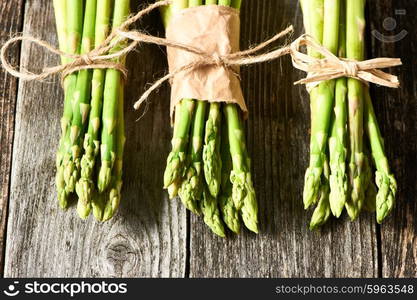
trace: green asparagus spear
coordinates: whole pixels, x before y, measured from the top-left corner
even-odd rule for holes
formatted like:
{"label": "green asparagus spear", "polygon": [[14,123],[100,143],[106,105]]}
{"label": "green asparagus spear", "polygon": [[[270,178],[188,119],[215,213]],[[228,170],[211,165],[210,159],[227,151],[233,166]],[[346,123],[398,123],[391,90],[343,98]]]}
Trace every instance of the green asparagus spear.
{"label": "green asparagus spear", "polygon": [[173,13],[174,12],[176,12],[182,9],[188,8],[188,6],[189,0],[173,0],[171,5]]}
{"label": "green asparagus spear", "polygon": [[[65,179],[71,190],[75,190],[75,184],[78,180],[80,175],[83,138],[87,127],[90,109],[91,87],[92,70],[82,70],[78,72],[76,85],[73,98],[72,109],[73,112],[70,131],[71,155],[68,167],[70,171],[63,173],[71,176]],[[87,0],[85,3],[85,9],[81,47],[81,55],[89,52],[93,49],[94,45],[95,20],[96,14],[96,0]]]}
{"label": "green asparagus spear", "polygon": [[[64,170],[63,174],[67,190],[71,193],[75,191],[75,185],[79,175],[79,166],[76,159],[81,153],[81,149],[78,146],[75,140],[81,130],[81,119],[83,118],[78,116],[81,115],[80,110],[85,108],[80,105],[80,98],[84,96],[80,91],[80,81],[85,82],[85,80],[80,78],[81,71],[77,73],[77,76],[76,82],[71,101],[72,109],[72,116],[68,130],[68,140],[67,151],[64,157],[63,166]],[[82,38],[83,35],[89,33],[89,30],[84,32],[83,20],[84,12],[84,5],[83,1],[68,1],[73,4],[73,7],[69,7],[69,3],[67,4],[69,19],[74,19],[74,24],[68,22],[71,29],[73,26],[74,33],[73,38],[77,40],[81,39],[81,43],[80,52],[84,53],[86,46],[86,44]],[[69,47],[75,47],[75,41],[72,41],[70,36],[69,43],[74,45]],[[78,36],[78,29],[80,30],[81,36]],[[88,107],[86,113],[83,115],[88,115]],[[78,37],[74,37],[76,33]]]}
{"label": "green asparagus spear", "polygon": [[[70,128],[73,111],[72,110],[72,104],[77,78],[76,73],[72,73],[65,78],[64,85],[65,96],[64,103],[64,112],[61,121],[61,139],[59,143],[59,149],[57,153],[56,162],[57,171],[56,178],[56,183],[59,203],[62,208],[67,208],[69,204],[68,199],[73,190],[70,182],[69,186],[64,179],[68,177],[66,172],[71,174],[73,171],[66,168],[69,162],[71,156],[70,141]],[[80,49],[83,21],[83,3],[79,0],[66,0],[64,1],[55,1],[54,5],[56,12],[56,18],[64,18],[57,21],[58,31],[60,43],[60,48],[66,52],[73,54],[79,53]],[[62,62],[65,63],[72,61],[68,58],[61,58]],[[62,28],[64,24],[68,27]],[[63,32],[67,35],[62,36]]]}
{"label": "green asparagus spear", "polygon": [[204,171],[205,179],[209,190],[212,196],[216,198],[218,195],[220,188],[221,174],[221,170],[222,164],[220,154],[220,138],[221,122],[220,103],[210,103],[209,115],[206,124],[205,143],[203,151]]}
{"label": "green asparagus spear", "polygon": [[[329,180],[330,184],[330,194],[329,198],[331,210],[334,216],[340,217],[346,202],[348,193],[348,183],[346,171],[347,143],[347,103],[346,99],[347,93],[347,83],[346,78],[340,78],[336,80],[335,93],[335,104],[332,124],[331,129],[331,136],[329,139],[329,148],[330,166],[331,172]],[[345,18],[344,9],[345,7],[344,0],[340,0],[340,8],[344,13],[340,13],[339,30],[339,46],[338,57],[346,57],[346,39]]]}
{"label": "green asparagus spear", "polygon": [[[365,178],[364,171],[364,162],[365,158],[363,152],[363,101],[364,96],[363,89],[363,84],[359,81],[355,79],[349,78],[348,83],[349,124],[350,140],[350,153],[349,170],[350,184],[352,188],[350,199],[346,203],[346,209],[351,219],[355,220],[358,216],[362,208],[365,196],[364,183]],[[347,58],[362,61],[364,58],[364,41],[365,19],[364,15],[365,5],[365,0],[350,0],[346,2],[347,30]]]}
{"label": "green asparagus spear", "polygon": [[[112,172],[116,156],[116,149],[117,137],[116,133],[117,123],[117,112],[118,98],[120,94],[120,83],[121,75],[119,71],[114,69],[107,69],[106,72],[103,99],[103,111],[102,115],[103,123],[103,127],[101,139],[102,143],[100,148],[101,156],[101,165],[98,177],[98,189],[100,193],[104,192],[108,187],[111,181]],[[115,28],[119,27],[128,15],[130,10],[130,0],[119,0],[115,2],[112,27]],[[110,52],[118,51],[123,45],[116,45]],[[120,63],[121,58],[117,59]]]}
{"label": "green asparagus spear", "polygon": [[371,147],[372,155],[377,170],[376,173],[376,183],[378,187],[378,192],[376,198],[376,218],[378,223],[380,223],[387,217],[394,207],[395,201],[395,197],[397,190],[397,184],[395,179],[390,170],[388,160],[385,154],[384,143],[380,131],[373,107],[371,98],[368,89],[365,90],[365,126]]}
{"label": "green asparagus spear", "polygon": [[245,197],[243,205],[241,212],[242,219],[246,227],[256,233],[258,233],[258,206],[255,190],[253,186],[252,177],[250,170],[251,170],[251,160],[247,150],[245,139],[243,136],[243,141],[242,148],[244,155],[246,158],[246,167],[249,171],[247,179],[247,188],[248,190],[247,197]]}
{"label": "green asparagus spear", "polygon": [[217,200],[213,197],[211,195],[206,187],[203,191],[203,197],[201,203],[201,210],[204,217],[204,221],[209,228],[216,234],[221,237],[225,237],[225,230],[220,216],[220,212],[217,204]]}
{"label": "green asparagus spear", "polygon": [[[78,213],[81,218],[86,218],[90,213],[92,197],[94,189],[94,171],[97,157],[100,147],[100,134],[102,110],[103,98],[103,90],[105,71],[102,69],[95,69],[92,76],[91,91],[91,108],[88,126],[88,130],[84,137],[84,154],[81,160],[81,177],[77,184],[76,189],[79,199],[77,205],[77,209]],[[104,41],[108,34],[110,29],[110,20],[112,1],[110,0],[97,1],[97,11],[95,29],[95,36],[94,40],[96,48]]]}
{"label": "green asparagus spear", "polygon": [[[320,189],[322,171],[324,162],[327,158],[325,153],[327,142],[331,111],[333,102],[331,88],[328,82],[324,82],[310,90],[311,115],[311,130],[310,153],[310,163],[305,175],[305,182],[303,196],[304,205],[306,209],[311,205],[317,202]],[[312,35],[319,43],[323,43],[324,13],[324,0],[311,0],[304,3],[303,8],[308,10],[308,34]],[[311,57],[320,58],[320,54],[315,51],[309,50]]]}
{"label": "green asparagus spear", "polygon": [[231,0],[218,0],[218,5],[229,6],[231,6],[232,2]]}
{"label": "green asparagus spear", "polygon": [[[206,107],[206,103],[195,101],[195,113],[192,118],[191,123],[191,130],[192,136],[188,144],[188,153],[186,156],[185,163],[183,168],[185,171],[182,183],[178,180],[168,188],[168,192],[171,198],[178,192],[181,199],[186,208],[199,215],[199,206],[198,202],[202,195],[202,161],[201,161],[203,142],[202,138],[204,134],[204,124]],[[192,7],[202,5],[203,0],[190,0],[187,7]]]}
{"label": "green asparagus spear", "polygon": [[228,135],[227,124],[225,119],[223,119],[222,129],[221,134],[221,157],[223,165],[222,169],[222,173],[221,190],[219,197],[219,204],[223,219],[224,222],[230,230],[238,234],[240,231],[240,224],[239,213],[236,209],[233,201],[232,192],[232,184],[230,180],[230,174],[233,168],[232,163],[230,152],[230,148]]}
{"label": "green asparagus spear", "polygon": [[[66,22],[67,18],[66,5],[66,1],[64,0],[53,0],[53,2],[55,17],[57,33],[59,45],[59,49],[60,49],[65,52],[66,50],[67,33]],[[61,62],[64,64],[67,60],[65,56],[61,56]]]}
{"label": "green asparagus spear", "polygon": [[[237,210],[242,212],[242,217],[246,227],[257,234],[258,231],[257,208],[254,190],[250,171],[247,165],[248,160],[246,156],[246,150],[244,138],[244,134],[240,120],[238,110],[237,104],[224,104],[224,110],[226,117],[230,148],[233,165],[233,169],[230,176],[230,179],[233,185],[232,194],[234,204]],[[243,207],[246,208],[242,211]]]}
{"label": "green asparagus spear", "polygon": [[203,0],[189,0],[188,3],[188,7],[194,7],[203,5]]}
{"label": "green asparagus spear", "polygon": [[319,200],[317,206],[314,211],[312,217],[310,224],[310,230],[314,230],[325,224],[330,216],[331,212],[329,200],[329,192],[330,187],[329,182],[329,166],[327,161],[325,161],[323,167],[323,172],[322,181],[320,187],[320,193]]}
{"label": "green asparagus spear", "polygon": [[[101,153],[101,166],[98,177],[98,189],[100,193],[105,194],[104,197],[105,204],[103,212],[97,211],[95,216],[102,216],[101,220],[105,221],[111,218],[114,214],[120,202],[120,194],[122,182],[122,172],[123,150],[125,141],[124,130],[124,124],[123,99],[124,95],[123,88],[123,83],[120,72],[116,70],[108,69],[106,72],[103,99],[103,123]],[[117,28],[123,23],[128,16],[130,11],[130,0],[119,0],[115,2],[112,27]],[[117,44],[110,52],[117,51],[124,47],[124,44]],[[121,56],[117,61],[124,64],[125,58]],[[97,205],[98,209],[102,206]]]}
{"label": "green asparagus spear", "polygon": [[179,192],[179,195],[186,208],[199,215],[199,205],[198,203],[202,196],[203,178],[203,166],[202,155],[204,132],[204,119],[205,121],[207,103],[203,101],[197,101],[195,112],[192,123],[193,123],[191,131],[192,133],[192,142],[190,143],[189,158],[189,164],[184,180],[181,185]]}
{"label": "green asparagus spear", "polygon": [[100,193],[96,190],[95,189],[92,193],[92,200],[93,200],[91,204],[93,213],[94,216],[97,221],[102,221],[106,204],[108,199],[107,196],[109,195],[106,193]]}
{"label": "green asparagus spear", "polygon": [[[168,189],[169,196],[172,198],[176,196],[180,186],[180,180],[185,175],[186,153],[189,140],[189,133],[193,114],[195,106],[194,100],[190,99],[184,99],[176,106],[175,110],[174,131],[172,141],[172,149],[167,159],[167,165],[164,174],[164,187]],[[169,11],[173,13],[188,7],[188,0],[174,0],[171,5]],[[165,24],[169,23],[170,14],[166,13],[163,15]]]}
{"label": "green asparagus spear", "polygon": [[[113,217],[119,205],[121,197],[122,179],[122,174],[123,156],[125,141],[126,140],[125,136],[124,113],[124,93],[123,82],[124,81],[120,80],[120,86],[118,102],[117,111],[118,118],[117,119],[117,127],[116,131],[117,135],[116,144],[116,156],[113,171],[111,184],[109,188],[109,198],[104,209],[102,221],[106,221]],[[127,6],[126,17],[129,11]]]}
{"label": "green asparagus spear", "polygon": [[186,152],[189,139],[189,133],[193,114],[195,106],[195,101],[191,99],[184,99],[176,106],[174,129],[172,144],[172,149],[167,159],[167,164],[164,175],[164,185],[166,189],[172,184],[184,176],[185,170]]}
{"label": "green asparagus spear", "polygon": [[[202,197],[200,204],[201,211],[204,217],[204,221],[214,233],[221,237],[225,237],[225,232],[223,224],[220,217],[220,212],[218,206],[217,199],[211,195],[211,191],[202,183]],[[204,125],[206,126],[206,133],[208,129],[208,120],[206,125],[204,124],[205,112],[207,104],[205,102],[197,101],[196,116],[194,117],[193,128],[193,144],[192,148],[201,149],[201,147],[194,147],[196,146],[200,146],[199,144],[203,142],[202,135],[204,132]],[[202,165],[200,164],[204,163],[204,172],[207,168],[206,164],[207,160],[207,133],[206,135],[206,144],[204,147],[203,154],[199,151],[200,153],[198,158],[199,160],[198,168],[200,169],[200,173],[202,173]],[[199,0],[189,0],[189,7],[203,5],[203,1]],[[212,116],[212,105],[210,105],[209,120]],[[200,193],[201,191],[198,187],[194,188],[194,192]],[[192,149],[192,153],[193,155],[196,151]],[[201,155],[203,155],[203,162],[201,160]],[[219,110],[217,114],[220,114]],[[203,112],[203,107],[204,109],[204,115]],[[197,139],[194,139],[197,136]]]}
{"label": "green asparagus spear", "polygon": [[[75,89],[72,108],[73,113],[70,132],[71,151],[71,155],[69,168],[74,168],[72,172],[67,173],[72,177],[65,180],[70,183],[71,183],[79,179],[80,174],[83,137],[86,128],[90,109],[91,85],[92,70],[80,70],[77,76],[77,83]],[[81,54],[87,53],[93,49],[94,45],[95,20],[96,16],[96,10],[97,0],[87,0],[85,4],[85,10],[83,28],[83,33],[81,45]],[[87,213],[83,211],[82,217],[88,217]]]}
{"label": "green asparagus spear", "polygon": [[[226,118],[229,140],[233,169],[231,173],[230,180],[232,183],[232,196],[235,207],[241,214],[243,222],[248,229],[258,234],[258,207],[252,180],[250,169],[250,160],[247,152],[243,127],[239,117],[238,108],[236,104],[226,104],[223,108]],[[232,6],[237,9],[239,9],[242,1],[219,0],[218,5]]]}

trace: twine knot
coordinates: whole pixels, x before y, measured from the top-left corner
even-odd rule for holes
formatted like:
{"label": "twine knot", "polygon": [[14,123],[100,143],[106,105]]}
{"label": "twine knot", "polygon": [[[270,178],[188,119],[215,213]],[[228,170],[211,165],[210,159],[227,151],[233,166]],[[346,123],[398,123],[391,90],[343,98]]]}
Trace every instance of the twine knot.
{"label": "twine knot", "polygon": [[212,56],[212,60],[215,65],[219,67],[223,67],[226,66],[226,61],[225,63],[224,58],[217,53],[214,53]]}
{"label": "twine knot", "polygon": [[344,71],[344,75],[345,73],[346,77],[351,77],[353,78],[358,76],[359,68],[357,62],[351,61],[346,61],[340,60],[342,66],[343,64]]}
{"label": "twine knot", "polygon": [[89,53],[85,53],[87,54],[84,54],[80,56],[80,60],[82,61],[82,65],[91,65],[95,62],[94,61],[92,57],[91,58]]}

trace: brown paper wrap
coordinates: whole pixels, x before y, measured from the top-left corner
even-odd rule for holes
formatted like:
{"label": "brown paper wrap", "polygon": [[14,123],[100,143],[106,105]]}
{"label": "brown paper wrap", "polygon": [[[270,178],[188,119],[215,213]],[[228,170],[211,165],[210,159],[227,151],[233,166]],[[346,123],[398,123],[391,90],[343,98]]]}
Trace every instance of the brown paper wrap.
{"label": "brown paper wrap", "polygon": [[[240,21],[238,10],[229,7],[213,5],[195,7],[182,10],[173,16],[166,31],[166,39],[199,48],[210,55],[224,56],[239,51]],[[196,99],[204,101],[234,103],[238,104],[246,116],[248,111],[243,96],[238,75],[239,71],[237,67],[233,69],[219,65],[212,65],[194,69],[177,74],[172,81],[170,114],[172,119],[176,104],[185,98]],[[169,69],[171,72],[202,58],[196,55],[178,48],[167,47]]]}

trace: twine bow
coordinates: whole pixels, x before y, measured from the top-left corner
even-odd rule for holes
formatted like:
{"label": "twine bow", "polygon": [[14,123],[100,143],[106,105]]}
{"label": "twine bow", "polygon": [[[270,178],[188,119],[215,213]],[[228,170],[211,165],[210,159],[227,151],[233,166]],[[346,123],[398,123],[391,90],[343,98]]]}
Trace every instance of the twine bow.
{"label": "twine bow", "polygon": [[[140,43],[147,43],[176,48],[197,55],[200,59],[172,71],[151,85],[134,105],[134,109],[138,109],[154,90],[158,89],[163,83],[173,78],[181,72],[189,72],[200,67],[214,65],[231,69],[235,67],[271,61],[290,53],[294,67],[308,73],[307,77],[294,83],[297,84],[313,84],[321,81],[345,77],[350,77],[366,82],[370,82],[384,86],[395,88],[399,88],[399,82],[396,76],[384,72],[378,69],[401,65],[401,60],[394,58],[379,58],[363,61],[355,61],[337,57],[318,43],[310,36],[305,34],[301,36],[288,46],[260,54],[258,53],[283,37],[294,31],[292,25],[264,42],[250,49],[233,53],[223,56],[216,54],[210,54],[192,45],[187,45],[163,38],[149,35],[138,31],[128,30],[129,26],[142,18],[157,8],[171,4],[172,0],[163,0],[150,5],[125,21],[121,26],[113,30],[103,43],[90,52],[82,55],[66,53],[57,49],[46,42],[36,38],[27,36],[14,37],[4,44],[0,52],[0,58],[5,70],[14,76],[26,80],[42,80],[54,74],[61,73],[62,79],[74,72],[86,69],[105,69],[112,68],[120,71],[126,79],[128,70],[122,65],[116,61],[130,52]],[[11,45],[19,41],[28,41],[37,44],[52,53],[60,55],[69,59],[69,63],[46,68],[40,73],[33,73],[23,68],[19,71],[11,65],[7,58],[7,51]],[[314,58],[302,53],[300,47],[307,46],[322,54],[323,59]],[[122,45],[126,46],[115,52],[115,47]],[[130,43],[125,42],[130,39]]]}
{"label": "twine bow", "polygon": [[[293,84],[313,84],[313,86],[322,81],[346,77],[357,79],[367,83],[371,83],[392,88],[398,88],[400,85],[398,77],[382,71],[380,69],[398,66],[402,65],[401,59],[397,58],[378,58],[362,61],[351,60],[344,58],[340,58],[318,43],[309,34],[304,34],[294,41],[290,46],[290,51],[294,67],[308,73],[307,77],[296,82]],[[311,57],[299,51],[302,46],[310,47],[314,50],[321,54],[325,58],[319,59]]]}

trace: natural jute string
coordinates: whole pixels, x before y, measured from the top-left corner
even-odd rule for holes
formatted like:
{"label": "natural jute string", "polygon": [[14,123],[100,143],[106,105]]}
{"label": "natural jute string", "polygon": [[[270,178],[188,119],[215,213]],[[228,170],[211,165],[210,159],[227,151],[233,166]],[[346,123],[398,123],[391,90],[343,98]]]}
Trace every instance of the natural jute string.
{"label": "natural jute string", "polygon": [[[136,48],[139,43],[147,43],[176,48],[197,55],[200,59],[174,70],[151,85],[134,105],[135,110],[147,99],[152,92],[181,72],[188,72],[206,66],[217,66],[232,69],[237,66],[241,66],[271,61],[287,54],[291,55],[294,67],[308,73],[310,75],[294,84],[309,84],[342,77],[351,77],[365,82],[369,82],[384,86],[395,88],[399,88],[399,82],[396,76],[384,72],[379,69],[397,66],[401,65],[401,60],[394,58],[379,58],[363,61],[354,61],[337,57],[318,43],[310,35],[303,35],[288,46],[261,54],[256,54],[293,31],[292,25],[256,47],[222,56],[207,53],[199,48],[174,41],[146,34],[138,31],[128,30],[131,25],[157,8],[169,5],[172,0],[163,0],[150,5],[125,21],[121,26],[113,30],[103,43],[90,52],[82,55],[66,53],[57,49],[46,42],[35,38],[26,36],[14,37],[7,41],[1,49],[0,56],[1,62],[5,70],[14,76],[24,80],[41,80],[53,74],[61,73],[62,78],[76,71],[87,69],[106,69],[111,68],[119,70],[127,78],[127,71],[124,66],[111,60],[123,57]],[[66,64],[46,68],[40,73],[33,73],[22,68],[18,70],[7,60],[7,50],[17,41],[27,41],[32,42],[44,48],[50,52],[72,59],[72,61]],[[319,52],[325,58],[321,59],[314,58],[302,53],[300,49],[303,46],[308,46]],[[130,40],[123,49],[108,54],[109,51],[126,40]]]}

